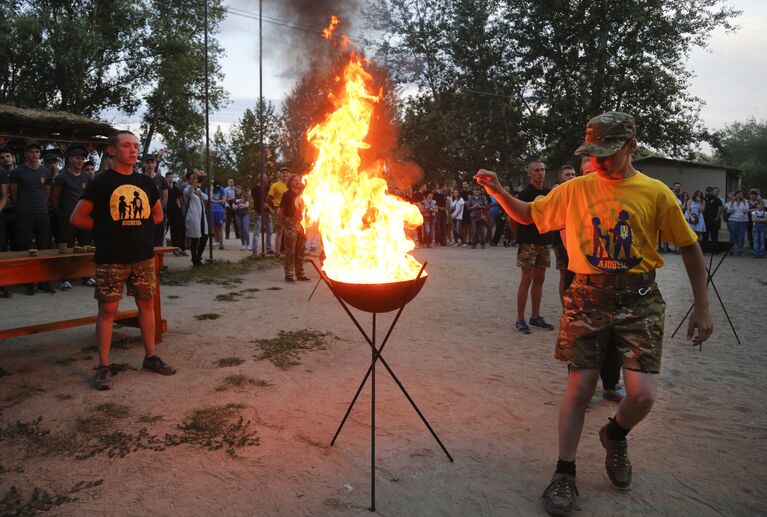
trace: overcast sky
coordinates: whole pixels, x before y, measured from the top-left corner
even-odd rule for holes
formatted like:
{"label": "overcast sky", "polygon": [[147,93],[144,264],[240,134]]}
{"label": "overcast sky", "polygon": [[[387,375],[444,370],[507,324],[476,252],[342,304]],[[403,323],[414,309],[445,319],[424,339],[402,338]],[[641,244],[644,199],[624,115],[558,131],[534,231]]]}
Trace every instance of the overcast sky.
{"label": "overcast sky", "polygon": [[[731,0],[731,5],[744,12],[735,22],[741,27],[734,34],[716,30],[707,49],[696,49],[690,56],[688,67],[695,75],[691,83],[691,93],[706,101],[700,116],[708,128],[717,129],[729,123],[753,116],[759,119],[767,118],[767,57],[767,0]],[[218,125],[225,129],[241,116],[245,108],[254,106],[258,95],[258,22],[247,14],[257,15],[258,4],[257,0],[227,0],[226,4],[241,14],[230,13],[222,23],[219,39],[227,54],[222,63],[225,79],[223,85],[230,93],[232,102],[225,110],[211,115],[211,133]],[[264,24],[264,96],[278,103],[291,88],[300,72],[277,50],[296,46],[297,41],[318,38],[312,34],[280,25],[280,20],[285,20],[284,14],[277,11],[273,3],[266,0],[263,14],[270,20]],[[358,27],[351,30],[353,36],[359,32]]]}

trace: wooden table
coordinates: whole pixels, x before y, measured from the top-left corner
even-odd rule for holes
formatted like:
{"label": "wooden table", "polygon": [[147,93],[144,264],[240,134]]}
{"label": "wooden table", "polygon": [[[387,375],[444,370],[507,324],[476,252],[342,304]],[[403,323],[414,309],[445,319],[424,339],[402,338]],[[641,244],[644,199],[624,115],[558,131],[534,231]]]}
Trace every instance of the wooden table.
{"label": "wooden table", "polygon": [[[70,247],[64,255],[57,249],[39,250],[37,256],[30,256],[28,252],[8,252],[0,253],[0,287],[48,281],[60,281],[91,277],[95,276],[94,253],[74,253]],[[81,326],[95,324],[97,315],[89,316],[8,329],[0,329],[0,339],[29,335],[44,332]],[[175,251],[176,247],[154,247],[154,268],[156,273],[154,298],[155,326],[155,343],[162,343],[162,334],[167,331],[167,321],[162,319],[159,274],[163,266],[163,254]],[[124,325],[138,327],[138,309],[117,312],[114,319]],[[95,313],[96,302],[86,307]]]}

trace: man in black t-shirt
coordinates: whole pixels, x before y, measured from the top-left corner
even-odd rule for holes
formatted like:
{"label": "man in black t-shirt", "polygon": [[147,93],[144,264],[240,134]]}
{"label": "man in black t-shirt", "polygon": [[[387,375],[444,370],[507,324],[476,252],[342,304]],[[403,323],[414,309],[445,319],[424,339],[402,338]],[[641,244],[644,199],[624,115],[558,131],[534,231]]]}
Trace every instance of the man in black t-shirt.
{"label": "man in black t-shirt", "polygon": [[[92,241],[91,232],[76,228],[68,221],[76,205],[82,196],[86,188],[92,181],[91,177],[81,171],[85,160],[86,150],[80,147],[76,147],[70,151],[68,155],[69,167],[63,171],[54,178],[51,194],[51,201],[57,216],[58,234],[57,243],[64,243],[70,248],[76,245],[90,245]],[[72,287],[69,279],[64,279],[60,285],[60,290],[68,290]],[[95,278],[87,278],[83,280],[84,285],[95,286]]]}
{"label": "man in black t-shirt", "polygon": [[702,242],[718,242],[718,236],[720,228],[722,216],[724,212],[724,207],[723,203],[719,197],[719,187],[707,187],[705,197],[705,206],[703,212],[706,230],[703,235]]}
{"label": "man in black t-shirt", "polygon": [[155,320],[153,300],[156,282],[153,260],[153,245],[156,225],[163,221],[163,211],[156,186],[150,178],[133,171],[138,157],[138,140],[130,131],[119,131],[110,135],[106,152],[114,159],[113,168],[104,171],[94,179],[73,211],[70,221],[77,228],[92,230],[95,244],[96,282],[95,297],[98,301],[97,332],[99,362],[94,385],[99,390],[109,389],[111,372],[109,358],[114,318],[126,283],[128,287],[128,295],[134,297],[139,311],[139,320],[145,352],[143,368],[164,375],[172,375],[177,371],[155,355]]}
{"label": "man in black t-shirt", "polygon": [[254,233],[251,241],[253,253],[260,253],[261,249],[261,244],[262,224],[263,226],[263,246],[265,253],[269,254],[273,253],[272,248],[272,215],[271,208],[267,201],[269,186],[269,181],[264,173],[256,182],[251,189],[251,198],[254,211]]}
{"label": "man in black t-shirt", "polygon": [[[550,267],[550,251],[551,237],[548,233],[541,235],[534,224],[525,225],[519,224],[517,236],[518,247],[517,266],[523,269],[517,295],[517,320],[515,326],[518,331],[528,335],[531,331],[525,318],[525,312],[529,290],[532,300],[532,310],[529,324],[547,330],[553,330],[553,326],[545,321],[540,314],[540,308],[546,268]],[[551,190],[543,186],[546,170],[545,166],[542,162],[536,161],[528,165],[527,172],[530,182],[518,195],[518,199],[529,202],[540,196],[545,196]]]}
{"label": "man in black t-shirt", "polygon": [[[28,143],[25,148],[25,163],[15,168],[10,174],[10,189],[17,215],[16,226],[16,248],[21,251],[30,249],[34,246],[38,249],[49,249],[51,241],[51,231],[48,207],[51,185],[51,172],[40,164],[41,147],[35,143]],[[37,284],[40,290],[51,293],[55,292],[48,282],[42,282]],[[34,284],[26,284],[25,294],[34,296],[35,292]]]}
{"label": "man in black t-shirt", "polygon": [[165,215],[167,208],[169,193],[169,186],[166,178],[161,175],[157,172],[157,167],[158,155],[154,154],[146,154],[142,161],[142,169],[144,174],[152,180],[156,187],[161,201],[164,216],[163,221],[155,227],[154,246],[163,246],[165,234]]}

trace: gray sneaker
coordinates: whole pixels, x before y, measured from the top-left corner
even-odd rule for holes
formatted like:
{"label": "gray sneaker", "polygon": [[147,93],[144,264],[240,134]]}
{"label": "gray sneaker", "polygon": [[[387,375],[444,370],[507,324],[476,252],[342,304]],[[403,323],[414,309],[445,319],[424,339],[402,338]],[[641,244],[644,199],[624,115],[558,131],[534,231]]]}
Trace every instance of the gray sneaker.
{"label": "gray sneaker", "polygon": [[98,366],[94,380],[94,388],[102,391],[111,389],[111,371],[109,366]]}
{"label": "gray sneaker", "polygon": [[607,423],[599,431],[600,440],[603,446],[606,450],[605,466],[608,477],[613,485],[617,488],[624,490],[629,489],[632,479],[632,468],[627,451],[627,440],[612,440],[607,437]]}
{"label": "gray sneaker", "polygon": [[144,359],[142,368],[163,375],[172,375],[176,373],[176,369],[162,361],[157,355],[152,356]]}
{"label": "gray sneaker", "polygon": [[561,473],[555,473],[549,485],[543,493],[543,500],[546,511],[552,516],[565,517],[569,516],[577,507],[576,499],[579,495],[575,481],[575,476]]}

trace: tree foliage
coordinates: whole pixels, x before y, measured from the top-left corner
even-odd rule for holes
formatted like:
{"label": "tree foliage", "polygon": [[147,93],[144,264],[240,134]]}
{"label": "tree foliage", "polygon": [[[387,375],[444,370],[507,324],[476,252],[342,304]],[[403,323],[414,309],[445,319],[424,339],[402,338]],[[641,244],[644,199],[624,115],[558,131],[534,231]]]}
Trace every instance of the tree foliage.
{"label": "tree foliage", "polygon": [[683,64],[692,48],[706,45],[710,33],[716,28],[733,29],[731,21],[738,13],[719,0],[554,0],[546,2],[531,0],[384,0],[372,3],[365,14],[370,26],[383,35],[376,48],[377,59],[396,72],[395,79],[410,90],[403,119],[403,140],[413,148],[413,157],[438,177],[453,176],[484,166],[493,167],[513,181],[525,160],[542,157],[555,167],[571,160],[589,118],[606,110],[622,110],[636,115],[640,143],[673,155],[685,155],[704,133],[698,116],[701,101],[688,92],[690,73]]}
{"label": "tree foliage", "polygon": [[763,195],[767,194],[767,120],[758,120],[753,117],[745,121],[733,123],[722,130],[714,133],[711,139],[712,146],[715,151],[715,159],[721,163],[743,169],[745,173],[743,184],[745,188],[755,187],[760,189]]}
{"label": "tree foliage", "polygon": [[126,0],[72,0],[65,2],[50,0],[0,0],[0,102],[28,108],[59,109],[86,116],[94,116],[104,109],[116,107],[127,113],[134,113],[141,101],[138,93],[146,78],[146,62],[141,43],[149,36],[146,21],[147,12],[145,3]]}

